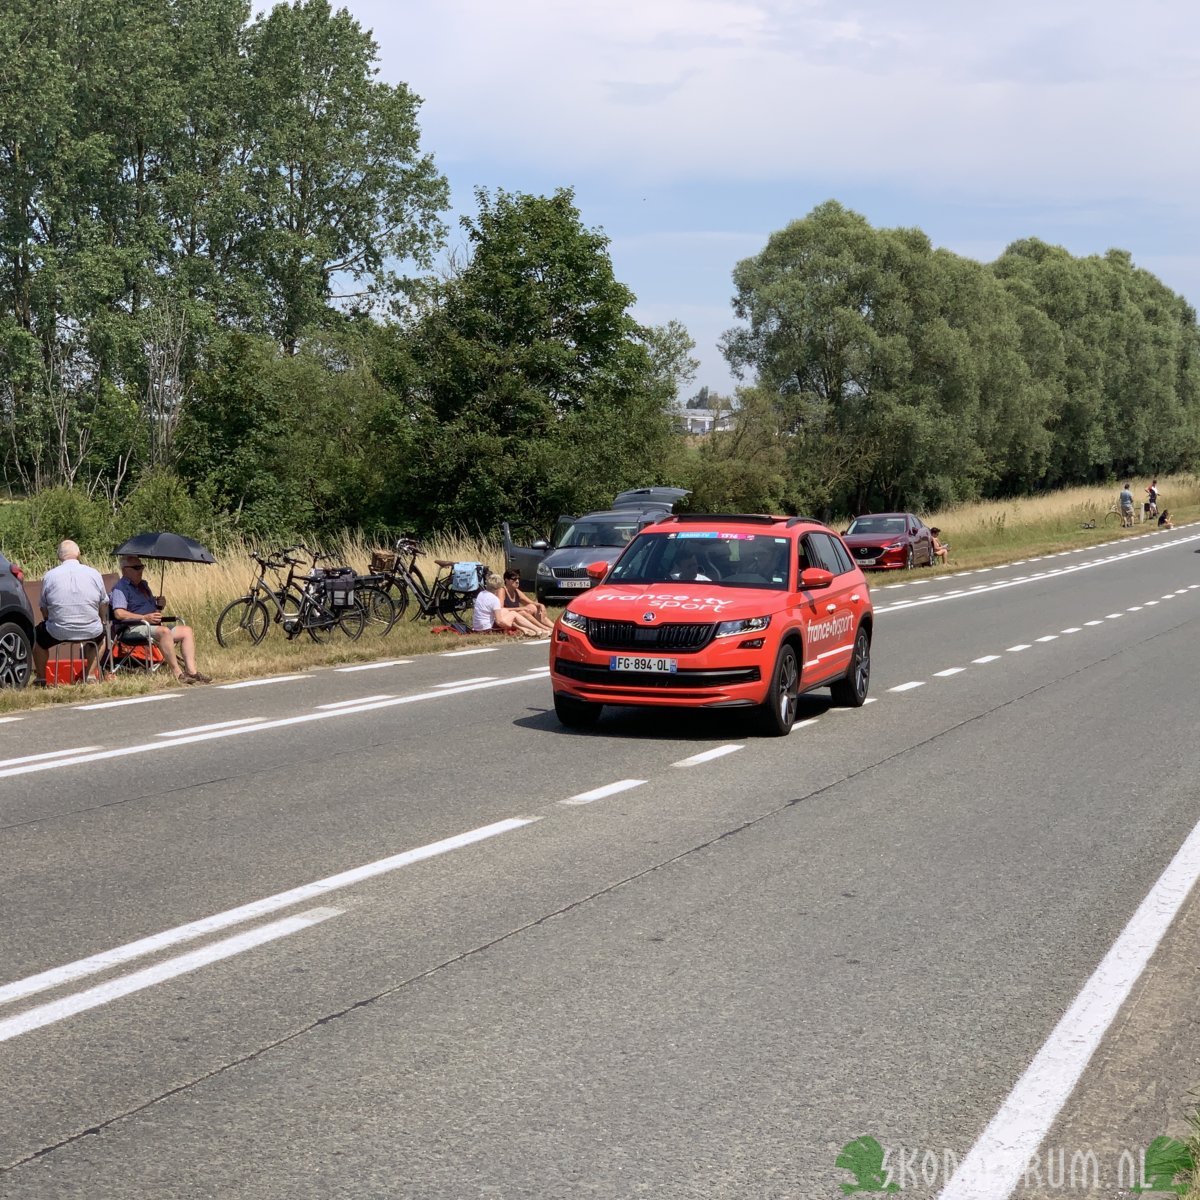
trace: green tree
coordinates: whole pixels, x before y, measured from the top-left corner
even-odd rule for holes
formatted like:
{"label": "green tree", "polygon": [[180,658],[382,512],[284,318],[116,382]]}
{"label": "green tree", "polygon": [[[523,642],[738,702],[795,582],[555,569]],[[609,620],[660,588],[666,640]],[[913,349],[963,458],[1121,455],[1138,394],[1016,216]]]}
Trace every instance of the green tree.
{"label": "green tree", "polygon": [[463,267],[431,291],[416,323],[402,334],[405,352],[392,355],[405,416],[394,422],[405,448],[420,446],[409,465],[404,492],[393,496],[393,505],[423,527],[462,524],[492,529],[503,516],[536,519],[606,503],[616,489],[664,480],[657,477],[671,444],[668,410],[679,384],[693,369],[690,340],[680,325],[644,329],[628,314],[634,295],[614,277],[604,234],[584,227],[569,189],[547,197],[478,191],[478,217],[462,219],[471,253]]}
{"label": "green tree", "polygon": [[323,321],[337,281],[345,279],[361,304],[390,295],[402,284],[395,264],[408,259],[426,267],[445,230],[436,215],[448,203],[448,186],[429,155],[420,153],[416,116],[421,102],[404,84],[389,85],[376,80],[377,45],[345,9],[332,12],[328,0],[297,0],[292,5],[280,4],[247,31],[249,137],[245,147],[247,182],[254,206],[242,249],[244,267],[261,271],[267,288],[271,331],[292,352],[304,330]]}

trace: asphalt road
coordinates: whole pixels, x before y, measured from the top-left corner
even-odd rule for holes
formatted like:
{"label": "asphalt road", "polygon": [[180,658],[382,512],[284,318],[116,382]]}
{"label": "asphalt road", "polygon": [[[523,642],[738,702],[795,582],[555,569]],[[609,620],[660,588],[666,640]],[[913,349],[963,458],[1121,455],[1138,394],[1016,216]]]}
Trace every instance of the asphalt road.
{"label": "asphalt road", "polygon": [[[961,1159],[988,1123],[1200,817],[1192,730],[1200,607],[1200,526],[1086,551],[874,589],[877,618],[871,704],[858,711],[831,709],[825,691],[808,696],[789,739],[755,739],[735,715],[609,710],[594,734],[568,734],[554,720],[542,644],[509,644],[237,687],[189,689],[140,704],[41,710],[0,726],[0,1085],[0,1198],[315,1197],[836,1197],[851,1175],[834,1163],[845,1142],[868,1133],[887,1146],[951,1149]],[[1110,1115],[1102,1132],[1124,1145],[1161,1133],[1197,1061],[1162,1037],[1126,1069],[1157,1071],[1158,1091]],[[1177,938],[1196,934],[1181,916],[1152,964],[1177,963],[1154,1028],[1194,1005]],[[1111,1067],[1127,1010],[1096,1058]],[[1075,1115],[1096,1085],[1089,1073],[1071,1099]]]}

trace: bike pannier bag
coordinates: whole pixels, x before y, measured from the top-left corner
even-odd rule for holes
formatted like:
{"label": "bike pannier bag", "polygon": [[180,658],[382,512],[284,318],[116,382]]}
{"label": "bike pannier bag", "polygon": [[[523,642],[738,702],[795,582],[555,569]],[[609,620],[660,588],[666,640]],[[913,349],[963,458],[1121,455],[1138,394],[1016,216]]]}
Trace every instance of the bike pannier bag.
{"label": "bike pannier bag", "polygon": [[352,607],[355,602],[355,591],[356,575],[352,567],[327,569],[322,581],[327,604],[332,608],[337,609]]}
{"label": "bike pannier bag", "polygon": [[463,592],[476,592],[483,586],[483,581],[486,569],[484,564],[477,562],[464,562],[455,562],[452,569],[450,586],[454,591]]}

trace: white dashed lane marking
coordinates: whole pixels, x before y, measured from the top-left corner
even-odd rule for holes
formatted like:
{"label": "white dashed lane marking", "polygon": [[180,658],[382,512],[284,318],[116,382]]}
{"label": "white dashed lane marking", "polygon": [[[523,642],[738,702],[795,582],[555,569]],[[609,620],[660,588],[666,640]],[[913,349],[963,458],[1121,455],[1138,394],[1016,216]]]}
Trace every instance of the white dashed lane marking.
{"label": "white dashed lane marking", "polygon": [[711,761],[743,749],[744,745],[734,744],[727,744],[696,754],[671,764],[675,767],[689,767]]}
{"label": "white dashed lane marking", "polygon": [[625,779],[584,792],[575,795],[558,803],[566,805],[580,805],[590,803],[643,785],[647,781],[642,779]]}
{"label": "white dashed lane marking", "polygon": [[299,674],[293,674],[274,677],[249,680],[231,684],[219,685],[221,690],[233,690],[268,685],[302,679],[306,676]]}
{"label": "white dashed lane marking", "polygon": [[985,655],[971,661],[975,664],[986,664],[992,662],[997,661],[999,657],[998,655]]}
{"label": "white dashed lane marking", "polygon": [[77,706],[76,711],[91,711],[166,700],[178,699],[182,693],[175,692],[110,701]]}
{"label": "white dashed lane marking", "polygon": [[953,667],[933,673],[937,677],[949,677],[957,674],[963,672],[966,668],[957,667]]}
{"label": "white dashed lane marking", "polygon": [[910,681],[887,689],[891,692],[903,692],[924,686],[924,681]]}

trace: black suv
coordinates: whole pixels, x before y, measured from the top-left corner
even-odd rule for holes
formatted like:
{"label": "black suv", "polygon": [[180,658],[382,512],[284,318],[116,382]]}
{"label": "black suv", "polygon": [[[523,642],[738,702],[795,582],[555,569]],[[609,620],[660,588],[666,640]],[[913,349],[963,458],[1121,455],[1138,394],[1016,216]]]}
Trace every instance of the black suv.
{"label": "black suv", "polygon": [[0,552],[0,687],[24,687],[29,681],[31,670],[31,652],[34,628],[34,615],[23,585],[24,573]]}
{"label": "black suv", "polygon": [[674,511],[674,506],[691,493],[686,489],[669,487],[631,489],[616,496],[611,509],[589,513],[578,517],[561,515],[551,538],[535,540],[529,547],[514,544],[509,523],[503,523],[502,531],[506,568],[520,571],[522,589],[534,589],[539,602],[564,605],[595,582],[587,574],[586,566],[599,561],[613,562],[640,530]]}

